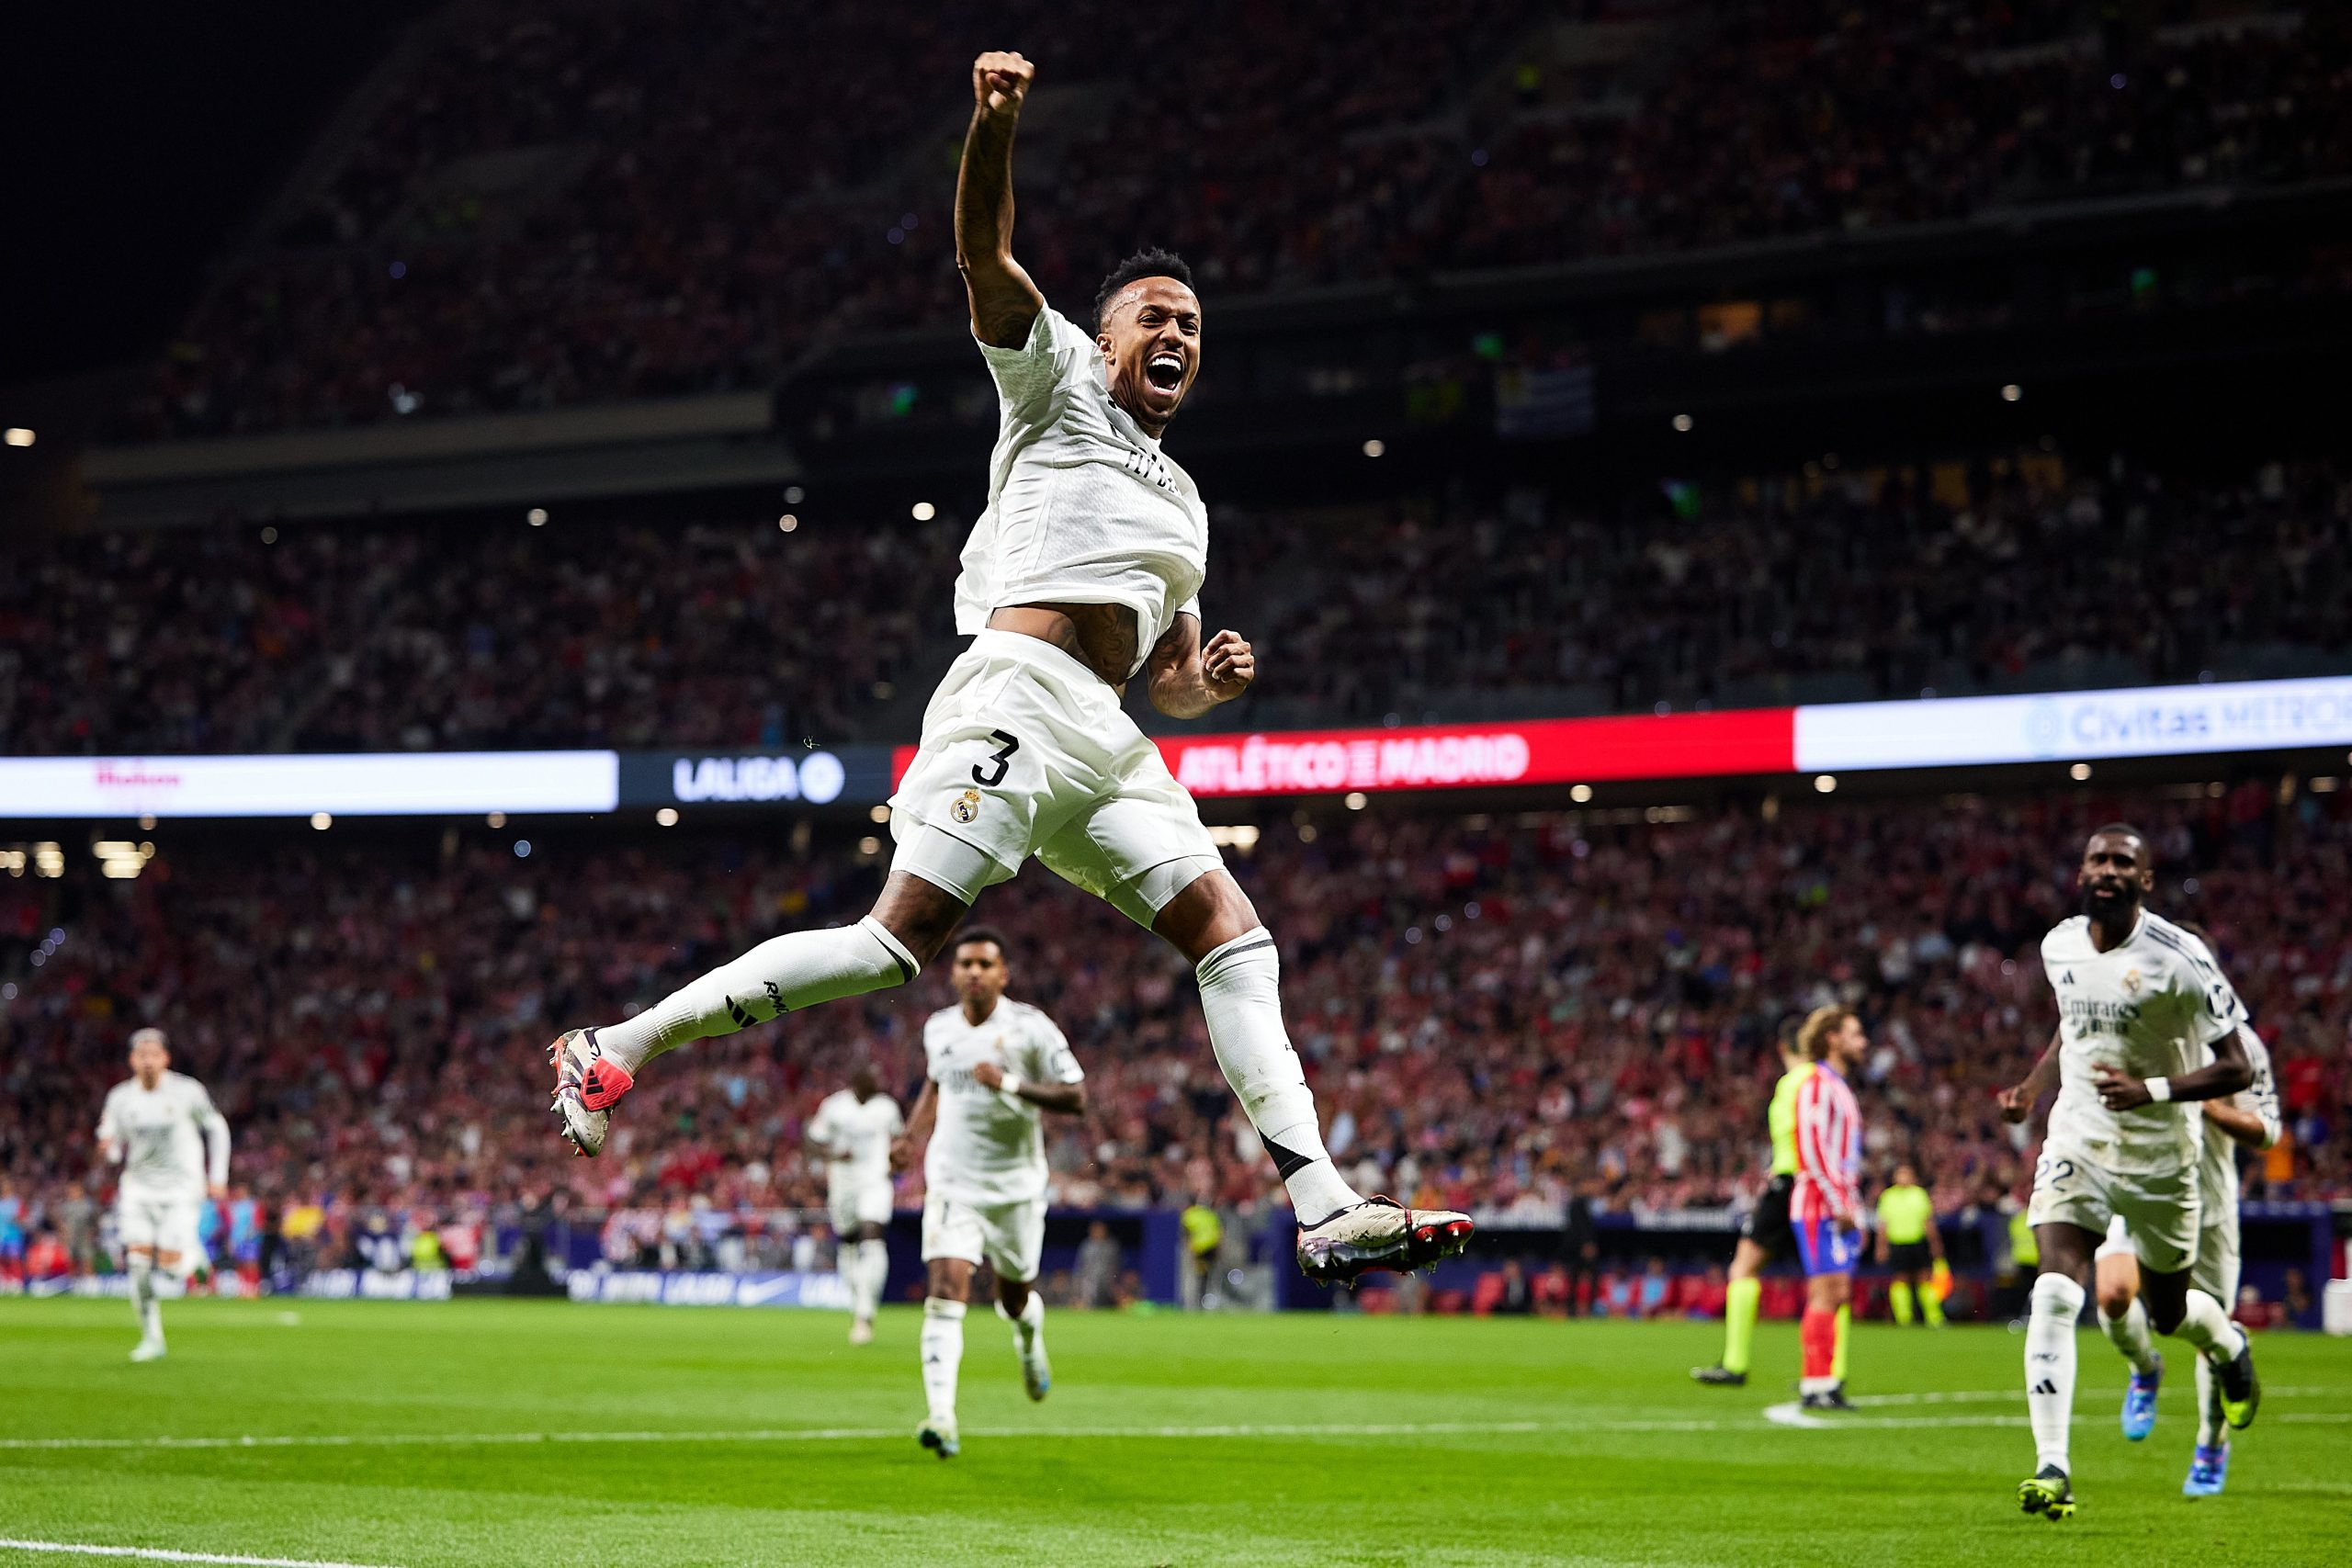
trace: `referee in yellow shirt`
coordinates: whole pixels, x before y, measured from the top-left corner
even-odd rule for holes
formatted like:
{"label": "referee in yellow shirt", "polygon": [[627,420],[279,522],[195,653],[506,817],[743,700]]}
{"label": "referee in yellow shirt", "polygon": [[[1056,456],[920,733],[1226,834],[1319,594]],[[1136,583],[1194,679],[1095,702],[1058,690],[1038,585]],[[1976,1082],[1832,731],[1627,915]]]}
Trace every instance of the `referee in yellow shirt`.
{"label": "referee in yellow shirt", "polygon": [[1915,1298],[1928,1325],[1939,1328],[1945,1323],[1939,1274],[1945,1261],[1931,1198],[1918,1183],[1915,1168],[1907,1162],[1897,1165],[1893,1180],[1882,1192],[1877,1201],[1878,1233],[1875,1260],[1894,1272],[1888,1294],[1896,1324],[1907,1326],[1912,1321]]}

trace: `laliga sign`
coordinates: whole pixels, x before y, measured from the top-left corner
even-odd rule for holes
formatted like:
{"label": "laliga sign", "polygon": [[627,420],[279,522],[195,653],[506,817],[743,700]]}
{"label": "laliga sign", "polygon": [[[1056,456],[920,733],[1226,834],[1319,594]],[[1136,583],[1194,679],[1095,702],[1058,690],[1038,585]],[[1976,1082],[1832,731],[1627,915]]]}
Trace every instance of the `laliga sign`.
{"label": "laliga sign", "polygon": [[672,792],[680,803],[804,800],[814,805],[828,805],[841,795],[845,781],[845,769],[841,760],[830,752],[817,751],[799,759],[771,755],[680,757],[672,763]]}

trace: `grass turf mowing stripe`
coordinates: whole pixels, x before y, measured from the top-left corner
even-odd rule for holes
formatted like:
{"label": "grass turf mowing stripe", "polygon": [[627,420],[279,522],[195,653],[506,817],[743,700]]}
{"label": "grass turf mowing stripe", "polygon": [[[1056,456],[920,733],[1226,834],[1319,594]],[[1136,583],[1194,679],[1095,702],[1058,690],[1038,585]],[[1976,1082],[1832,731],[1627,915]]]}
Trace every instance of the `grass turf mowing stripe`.
{"label": "grass turf mowing stripe", "polygon": [[361,1565],[327,1561],[199,1552],[169,1549],[130,1547],[0,1538],[0,1551],[89,1557],[122,1558],[173,1562],[232,1565],[236,1568],[386,1568],[386,1565]]}
{"label": "grass turf mowing stripe", "polygon": [[[1767,1406],[1751,1417],[1574,1421],[974,1427],[968,1435],[991,1438],[1162,1439],[1501,1436],[1585,1432],[1637,1433],[1695,1433],[1754,1430],[1760,1423],[1794,1429],[1927,1429],[1943,1427],[2025,1426],[2025,1416],[1818,1416],[1792,1401]],[[759,1443],[893,1441],[910,1436],[907,1427],[862,1427],[551,1432],[243,1435],[198,1437],[0,1438],[0,1451],[282,1449],[286,1448],[448,1447],[557,1444]],[[2272,1421],[2325,1425],[2352,1423],[2352,1413],[2288,1412],[2270,1416]],[[1878,1396],[1875,1404],[2012,1396],[1985,1394]]]}

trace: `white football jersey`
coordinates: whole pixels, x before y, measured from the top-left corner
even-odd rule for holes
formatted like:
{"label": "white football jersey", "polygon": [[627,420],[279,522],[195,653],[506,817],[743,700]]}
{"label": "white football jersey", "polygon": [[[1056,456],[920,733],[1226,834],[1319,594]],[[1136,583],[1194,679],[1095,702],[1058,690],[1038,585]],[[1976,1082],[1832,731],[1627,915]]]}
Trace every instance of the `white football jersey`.
{"label": "white football jersey", "polygon": [[[2215,1225],[2225,1210],[2235,1210],[2239,1190],[2235,1141],[2199,1112],[2203,1142],[2199,1171],[2200,1201],[2204,1225]],[[2234,1099],[2238,1107],[2253,1111],[2263,1123],[2266,1148],[2278,1143],[2283,1125],[2272,1065],[2266,1046],[2251,1026],[2241,1025],[2238,1035],[2255,1073],[2252,1086]]]}
{"label": "white football jersey", "polygon": [[125,1197],[141,1201],[203,1198],[208,1184],[225,1184],[230,1156],[230,1130],[202,1086],[187,1075],[166,1070],[153,1091],[143,1089],[135,1077],[117,1085],[106,1098],[97,1137],[117,1146],[124,1166],[119,1189]]}
{"label": "white football jersey", "polygon": [[2138,1078],[2178,1076],[2206,1063],[2210,1046],[2235,1030],[2245,1016],[2238,998],[2201,940],[2145,909],[2127,940],[2104,954],[2093,946],[2086,917],[2077,916],[2054,927],[2042,942],[2042,958],[2061,1014],[2061,1089],[2050,1118],[2047,1143],[2120,1174],[2151,1175],[2183,1170],[2201,1157],[2201,1114],[2193,1102],[2165,1102],[2115,1113],[2098,1100],[2094,1073],[2104,1066]]}
{"label": "white football jersey", "polygon": [[1021,1098],[980,1087],[970,1069],[987,1060],[1028,1082],[1075,1084],[1085,1077],[1058,1028],[1039,1009],[1001,998],[989,1017],[978,1026],[967,1021],[959,1007],[946,1008],[927,1020],[923,1035],[930,1079],[936,1087],[937,1116],[925,1163],[927,1188],[955,1200],[979,1205],[1025,1201],[1043,1196],[1048,1176],[1039,1107]]}
{"label": "white football jersey", "polygon": [[1194,615],[1207,559],[1207,513],[1194,483],[1109,395],[1106,365],[1092,337],[1050,307],[1041,309],[1023,346],[1012,350],[979,344],[1001,394],[1001,429],[990,464],[989,504],[967,537],[956,592],[956,629],[965,636],[978,633],[997,606],[1038,603],[1118,604],[1136,615],[1139,656],[1147,656],[1180,612]]}
{"label": "white football jersey", "polygon": [[806,1129],[808,1137],[848,1157],[828,1160],[829,1191],[837,1197],[889,1179],[889,1146],[905,1126],[899,1107],[889,1096],[878,1093],[862,1103],[852,1091],[842,1089],[822,1101]]}

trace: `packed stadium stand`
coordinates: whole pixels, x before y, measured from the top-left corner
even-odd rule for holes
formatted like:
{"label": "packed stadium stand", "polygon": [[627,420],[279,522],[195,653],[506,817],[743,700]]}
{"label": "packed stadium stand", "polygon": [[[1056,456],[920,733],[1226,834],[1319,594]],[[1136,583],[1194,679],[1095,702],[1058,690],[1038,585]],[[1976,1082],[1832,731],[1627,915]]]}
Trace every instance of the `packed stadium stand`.
{"label": "packed stadium stand", "polygon": [[[1562,9],[1514,2],[1375,9],[1335,29],[1316,6],[1222,6],[1141,17],[1118,6],[996,7],[989,25],[1033,39],[1046,86],[1024,135],[1023,255],[1051,298],[1076,302],[1114,258],[1148,242],[1193,252],[1216,300],[1461,272],[1901,229],[2047,205],[2320,186],[2352,174],[2346,21],[2337,12],[2167,4],[2126,28],[2091,4],[1945,0],[1890,18],[1833,0],[1747,6],[1601,0]],[[962,306],[949,247],[947,173],[960,126],[950,99],[910,85],[957,81],[971,51],[964,6],[790,13],[745,0],[464,7],[439,12],[384,62],[209,288],[123,423],[130,437],[264,431],[767,386],[814,344],[852,329],[953,321]],[[879,26],[894,39],[888,56],[829,47]],[[1947,323],[1982,313],[1981,300],[1921,301]],[[1136,179],[1132,147],[1148,137],[1163,177]],[[794,62],[819,56],[867,63],[808,78]],[[2340,288],[2340,265],[2303,282]],[[2228,271],[2196,287],[2227,294]]]}
{"label": "packed stadium stand", "polygon": [[[2080,471],[2039,453],[1938,498],[1926,468],[1724,485],[1679,513],[1653,492],[1607,517],[1532,487],[1492,500],[1406,496],[1365,508],[1220,508],[1204,612],[1257,640],[1266,658],[1259,686],[1216,722],[1278,726],[1518,716],[2272,677],[2335,669],[2352,649],[2352,490],[2333,465],[2265,463],[2227,482],[2176,480],[2120,459]],[[912,523],[805,507],[788,534],[770,516],[694,524],[334,525],[93,535],[64,541],[0,583],[0,749],[32,753],[741,746],[907,738],[955,645],[948,610],[964,520]]]}

